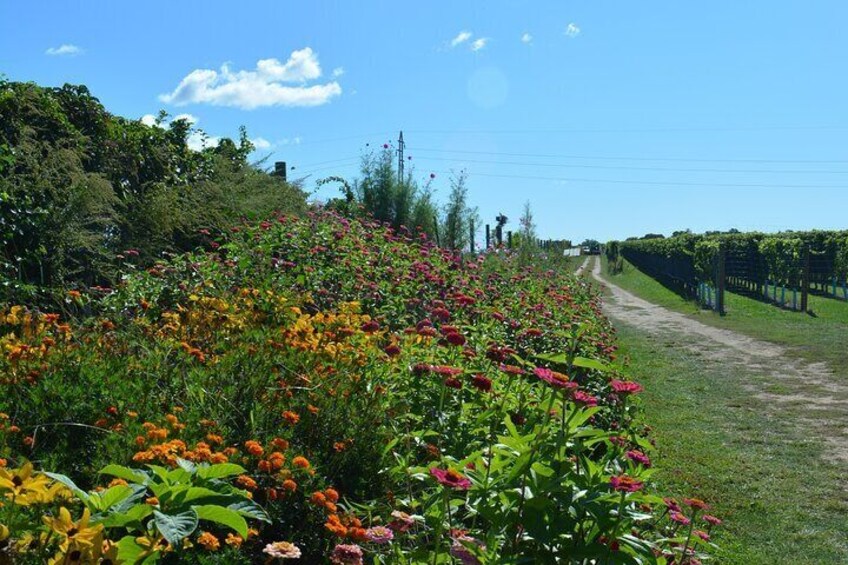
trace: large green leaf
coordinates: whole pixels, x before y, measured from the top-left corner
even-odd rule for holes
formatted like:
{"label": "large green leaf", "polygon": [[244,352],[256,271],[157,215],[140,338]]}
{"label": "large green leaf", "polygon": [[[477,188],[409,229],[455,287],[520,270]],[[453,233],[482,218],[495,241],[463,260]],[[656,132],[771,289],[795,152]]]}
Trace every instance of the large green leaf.
{"label": "large green leaf", "polygon": [[214,522],[231,528],[244,538],[246,538],[248,526],[246,521],[239,512],[231,509],[216,505],[193,506],[193,508],[196,512],[199,519]]}
{"label": "large green leaf", "polygon": [[237,512],[241,515],[250,518],[266,522],[271,524],[271,520],[267,512],[254,502],[250,500],[244,500],[230,505],[226,507]]}
{"label": "large green leaf", "polygon": [[100,474],[103,474],[120,478],[135,483],[143,484],[148,481],[149,477],[144,471],[131,469],[127,467],[113,464],[109,464],[100,470]]}
{"label": "large green leaf", "polygon": [[192,534],[196,529],[198,525],[198,517],[197,512],[193,509],[178,514],[170,515],[154,510],[153,515],[153,519],[157,529],[166,540],[173,546],[178,547],[182,540]]}
{"label": "large green leaf", "polygon": [[66,486],[81,500],[87,505],[91,502],[91,496],[76,485],[73,480],[66,476],[58,473],[45,472],[44,474],[50,478]]}
{"label": "large green leaf", "polygon": [[202,479],[217,479],[246,473],[245,469],[239,465],[231,463],[223,463],[210,466],[201,466],[197,468],[197,476]]}

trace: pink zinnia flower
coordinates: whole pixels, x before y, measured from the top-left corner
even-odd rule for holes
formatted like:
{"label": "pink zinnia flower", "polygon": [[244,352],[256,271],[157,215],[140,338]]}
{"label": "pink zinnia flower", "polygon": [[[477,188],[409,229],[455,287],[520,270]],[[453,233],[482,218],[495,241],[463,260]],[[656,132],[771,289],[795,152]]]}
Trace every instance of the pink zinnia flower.
{"label": "pink zinnia flower", "polygon": [[301,557],[301,550],[293,543],[283,541],[281,542],[276,542],[266,545],[262,552],[268,555],[273,559],[297,559]]}
{"label": "pink zinnia flower", "polygon": [[459,559],[463,565],[480,565],[481,561],[474,555],[468,547],[469,544],[474,544],[484,550],[486,546],[479,540],[467,535],[457,532],[459,534],[453,538],[453,542],[450,549],[450,555]]}
{"label": "pink zinnia flower", "polygon": [[683,502],[687,505],[693,508],[698,509],[704,510],[709,509],[709,505],[702,500],[695,498],[683,498]]}
{"label": "pink zinnia flower", "polygon": [[415,521],[412,516],[405,512],[395,510],[390,514],[394,519],[388,526],[393,530],[402,533],[407,531],[415,525]]}
{"label": "pink zinnia flower", "polygon": [[577,383],[569,380],[568,376],[558,372],[550,370],[549,368],[538,367],[534,370],[534,374],[539,378],[557,388],[572,390],[574,390],[578,387]]}
{"label": "pink zinnia flower", "polygon": [[592,407],[597,406],[598,402],[597,398],[583,391],[578,390],[573,393],[572,399],[575,403],[580,404],[587,407]]}
{"label": "pink zinnia flower", "polygon": [[671,511],[669,517],[670,515],[671,520],[685,526],[690,524],[691,520],[679,512]]}
{"label": "pink zinnia flower", "polygon": [[361,547],[355,544],[338,544],[335,547],[329,561],[335,565],[363,565],[363,553]]}
{"label": "pink zinnia flower", "polygon": [[441,484],[447,487],[459,490],[466,490],[470,488],[472,484],[470,480],[456,470],[450,469],[440,469],[435,467],[430,469],[430,474]]}
{"label": "pink zinnia flower", "polygon": [[627,458],[636,463],[642,464],[646,467],[650,467],[651,463],[650,459],[643,453],[637,450],[631,450],[626,453]]}
{"label": "pink zinnia flower", "polygon": [[375,526],[366,530],[366,538],[370,541],[377,544],[385,544],[390,542],[394,536],[392,530],[384,526]]}
{"label": "pink zinnia flower", "polygon": [[702,516],[703,520],[707,522],[713,526],[721,525],[722,524],[722,520],[714,516],[706,514]]}
{"label": "pink zinnia flower", "polygon": [[672,498],[667,497],[662,499],[667,508],[671,511],[677,512],[681,512],[681,509],[676,500]]}
{"label": "pink zinnia flower", "polygon": [[638,393],[642,391],[643,387],[637,383],[630,381],[624,381],[617,379],[613,379],[610,383],[613,390],[620,395],[626,395]]}
{"label": "pink zinnia flower", "polygon": [[462,335],[458,333],[451,332],[446,334],[445,338],[450,345],[459,346],[463,346],[466,342],[466,338]]}
{"label": "pink zinnia flower", "polygon": [[635,492],[641,490],[643,486],[642,482],[632,477],[625,475],[620,475],[611,477],[610,484],[614,490],[621,492]]}

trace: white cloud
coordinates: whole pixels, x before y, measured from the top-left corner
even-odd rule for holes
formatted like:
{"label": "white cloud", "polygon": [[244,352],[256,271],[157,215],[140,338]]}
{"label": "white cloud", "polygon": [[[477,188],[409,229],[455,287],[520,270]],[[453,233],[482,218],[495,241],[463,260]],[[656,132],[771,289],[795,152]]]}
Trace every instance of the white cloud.
{"label": "white cloud", "polygon": [[573,38],[577,36],[581,33],[581,29],[573,22],[568,24],[564,33],[567,36]]}
{"label": "white cloud", "polygon": [[72,56],[77,55],[82,53],[82,49],[76,45],[70,44],[63,44],[59,47],[54,47],[48,48],[45,52],[46,55],[55,56]]}
{"label": "white cloud", "polygon": [[189,148],[195,151],[200,151],[205,148],[216,147],[222,138],[216,136],[212,136],[207,134],[201,130],[194,130],[187,136],[187,144]]}
{"label": "white cloud", "polygon": [[455,47],[467,41],[472,37],[472,32],[463,30],[465,31],[462,31],[450,41],[450,47]]}
{"label": "white cloud", "polygon": [[187,121],[189,124],[194,125],[199,121],[197,117],[187,113],[175,115],[172,121],[183,120]]}
{"label": "white cloud", "polygon": [[283,145],[299,145],[301,142],[301,137],[297,136],[294,136],[296,137],[283,139],[280,143]]}
{"label": "white cloud", "polygon": [[253,144],[256,149],[269,149],[273,147],[273,144],[269,141],[261,137],[256,137],[258,138],[251,139],[251,143]]}
{"label": "white cloud", "polygon": [[532,42],[533,38],[533,36],[529,33],[525,32],[521,37],[521,42],[528,44]]}
{"label": "white cloud", "polygon": [[471,43],[470,47],[471,51],[476,52],[481,50],[485,48],[488,43],[489,38],[478,38]]}
{"label": "white cloud", "polygon": [[[285,64],[274,58],[258,60],[255,70],[232,72],[227,64],[222,65],[220,72],[209,69],[197,69],[189,73],[170,94],[159,95],[161,101],[179,106],[191,103],[204,103],[221,106],[231,106],[249,110],[265,106],[318,106],[326,103],[343,92],[337,81],[307,86],[306,82],[320,77],[322,73],[317,56],[310,47],[292,52]],[[295,86],[290,86],[280,83],[301,83]]]}
{"label": "white cloud", "polygon": [[333,69],[332,74],[333,77],[336,78],[340,77],[345,74],[345,69],[342,67],[337,67]]}
{"label": "white cloud", "polygon": [[145,125],[149,126],[150,127],[157,125],[157,117],[152,114],[146,114],[141,118],[141,122]]}

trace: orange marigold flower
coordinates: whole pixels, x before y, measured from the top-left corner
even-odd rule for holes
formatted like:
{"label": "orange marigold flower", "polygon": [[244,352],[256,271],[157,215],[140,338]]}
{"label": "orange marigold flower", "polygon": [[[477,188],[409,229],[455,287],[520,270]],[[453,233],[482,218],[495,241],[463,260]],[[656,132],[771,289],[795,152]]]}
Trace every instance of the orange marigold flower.
{"label": "orange marigold flower", "polygon": [[254,440],[250,440],[245,442],[245,446],[248,452],[249,453],[254,456],[261,456],[264,450],[260,443]]}
{"label": "orange marigold flower", "polygon": [[255,490],[258,486],[255,480],[250,477],[246,475],[241,475],[236,479],[236,483],[248,490]]}
{"label": "orange marigold flower", "polygon": [[108,483],[108,487],[110,488],[116,486],[127,486],[128,484],[126,480],[119,478],[114,478]]}
{"label": "orange marigold flower", "polygon": [[326,495],[327,499],[334,503],[338,501],[339,497],[339,493],[334,489],[332,488],[329,488],[325,489],[324,494]]}
{"label": "orange marigold flower", "polygon": [[217,537],[210,533],[204,531],[198,538],[197,542],[202,546],[209,551],[217,551],[220,547],[220,543]]}
{"label": "orange marigold flower", "polygon": [[346,536],[348,531],[346,526],[342,524],[337,515],[333,514],[328,517],[327,521],[324,525],[326,529],[332,533],[337,536],[342,537]]}
{"label": "orange marigold flower", "polygon": [[150,497],[145,499],[145,504],[151,505],[152,506],[156,506],[160,503],[158,498],[154,496],[155,497]]}
{"label": "orange marigold flower", "polygon": [[227,462],[229,458],[225,454],[220,452],[216,452],[211,455],[209,459],[210,463],[214,464],[218,464]]}
{"label": "orange marigold flower", "polygon": [[320,411],[318,407],[315,406],[310,404],[307,408],[309,412],[313,414],[313,415],[317,415],[319,412]]}
{"label": "orange marigold flower", "polygon": [[0,458],[0,468],[2,468],[6,467],[8,463],[6,459],[2,458]]}
{"label": "orange marigold flower", "polygon": [[306,469],[310,467],[310,462],[305,457],[301,456],[296,456],[292,462],[294,466],[302,469]]}
{"label": "orange marigold flower", "polygon": [[138,416],[138,412],[129,410],[131,411],[126,411],[126,415],[131,418],[137,418]]}
{"label": "orange marigold flower", "polygon": [[241,536],[232,533],[228,533],[226,538],[225,543],[230,546],[238,549],[243,544],[244,540]]}
{"label": "orange marigold flower", "polygon": [[217,445],[223,443],[223,436],[211,433],[210,433],[206,435],[207,442],[208,440],[211,444],[215,444]]}
{"label": "orange marigold flower", "polygon": [[267,460],[260,460],[258,464],[258,469],[263,472],[267,473],[270,472],[271,468],[271,463]]}
{"label": "orange marigold flower", "polygon": [[333,502],[327,501],[326,501],[323,506],[328,512],[333,513],[337,512],[337,507]]}
{"label": "orange marigold flower", "polygon": [[342,441],[338,441],[333,444],[333,447],[336,452],[343,452],[347,447],[347,446],[346,442]]}
{"label": "orange marigold flower", "polygon": [[310,496],[310,501],[314,504],[320,506],[324,505],[326,502],[326,497],[324,493],[320,492],[315,492]]}
{"label": "orange marigold flower", "polygon": [[273,446],[281,451],[286,451],[289,447],[289,443],[287,440],[280,438],[274,438],[271,442]]}
{"label": "orange marigold flower", "polygon": [[292,492],[296,491],[297,487],[297,484],[294,480],[288,479],[284,481],[282,485],[283,489],[287,491]]}
{"label": "orange marigold flower", "polygon": [[298,423],[300,419],[300,416],[294,412],[290,411],[285,411],[282,415],[283,417],[289,424],[294,425]]}

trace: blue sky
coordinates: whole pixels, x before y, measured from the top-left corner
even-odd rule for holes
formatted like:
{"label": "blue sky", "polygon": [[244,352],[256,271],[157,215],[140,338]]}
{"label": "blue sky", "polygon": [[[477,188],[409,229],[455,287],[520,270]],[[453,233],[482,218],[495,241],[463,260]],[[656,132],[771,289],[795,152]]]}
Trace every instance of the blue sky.
{"label": "blue sky", "polygon": [[[138,118],[164,109],[173,115],[190,114],[210,137],[234,136],[242,123],[261,147],[255,154],[294,165],[289,178],[308,174],[305,187],[312,190],[316,179],[333,174],[355,178],[361,152],[394,141],[402,128],[417,178],[436,174],[437,195],[447,196],[449,171],[467,170],[471,199],[486,221],[503,211],[514,230],[524,202],[530,200],[541,237],[603,240],[672,230],[848,228],[848,33],[848,1],[588,2],[365,2],[237,2],[20,2],[0,1],[0,71],[10,79],[55,85],[85,83],[112,113]],[[319,199],[337,194],[330,187],[316,194]]]}

